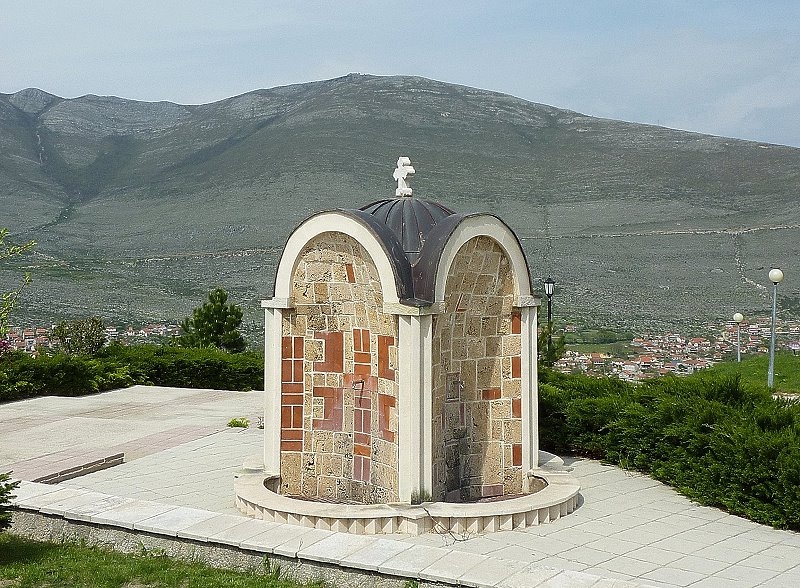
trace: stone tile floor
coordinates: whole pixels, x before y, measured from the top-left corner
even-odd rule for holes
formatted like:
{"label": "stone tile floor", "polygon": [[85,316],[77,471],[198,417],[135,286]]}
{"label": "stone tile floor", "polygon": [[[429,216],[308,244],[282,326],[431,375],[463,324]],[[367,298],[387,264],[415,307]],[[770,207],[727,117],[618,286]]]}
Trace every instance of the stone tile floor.
{"label": "stone tile floor", "polygon": [[[671,489],[647,477],[589,460],[565,460],[582,486],[583,504],[573,513],[554,522],[525,530],[500,532],[478,536],[429,533],[422,536],[383,536],[346,541],[349,559],[372,561],[376,553],[387,553],[387,564],[399,568],[418,558],[433,558],[424,573],[430,580],[454,579],[465,573],[490,575],[492,561],[504,561],[504,586],[513,586],[516,569],[525,586],[562,584],[567,579],[587,585],[614,585],[614,580],[650,586],[735,587],[800,587],[800,534],[776,530],[689,501]],[[255,425],[262,405],[261,393],[205,391],[140,386],[82,398],[41,398],[0,405],[0,471],[7,471],[39,459],[41,467],[54,467],[48,456],[111,451],[125,446],[127,463],[64,482],[60,486],[234,515],[232,483],[245,458],[261,453],[263,432],[257,428],[235,429],[225,426],[231,418],[245,416]],[[290,536],[293,530],[279,525],[269,533]],[[568,570],[573,575],[558,575],[557,570]],[[26,471],[29,480],[37,472]]]}

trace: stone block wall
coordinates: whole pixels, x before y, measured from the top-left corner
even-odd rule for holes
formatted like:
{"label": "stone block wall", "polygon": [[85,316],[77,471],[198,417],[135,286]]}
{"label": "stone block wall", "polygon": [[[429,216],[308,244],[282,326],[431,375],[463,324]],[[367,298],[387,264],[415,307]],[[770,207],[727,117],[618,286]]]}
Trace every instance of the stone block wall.
{"label": "stone block wall", "polygon": [[362,246],[347,235],[331,232],[319,235],[308,243],[299,256],[292,283],[292,308],[284,312],[282,338],[281,409],[281,486],[284,494],[314,498],[371,503],[393,502],[398,500],[397,401],[397,386],[395,372],[397,365],[397,318],[382,312],[383,297],[376,267]]}
{"label": "stone block wall", "polygon": [[443,313],[434,316],[432,349],[433,407],[433,498],[455,501],[473,500],[484,497],[522,493],[521,353],[520,314],[513,309],[515,279],[508,258],[493,239],[482,236],[468,241],[458,252],[447,276]]}

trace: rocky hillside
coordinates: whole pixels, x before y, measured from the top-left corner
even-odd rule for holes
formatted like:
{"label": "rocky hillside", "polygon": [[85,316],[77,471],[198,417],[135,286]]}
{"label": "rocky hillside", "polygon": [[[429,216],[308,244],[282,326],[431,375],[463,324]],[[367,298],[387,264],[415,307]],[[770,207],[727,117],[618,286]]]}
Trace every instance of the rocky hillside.
{"label": "rocky hillside", "polygon": [[[8,226],[15,239],[35,238],[40,244],[30,264],[35,282],[18,317],[42,320],[97,314],[116,320],[170,319],[183,317],[214,285],[225,285],[246,308],[254,330],[258,325],[258,299],[270,293],[275,261],[290,229],[315,210],[362,205],[394,193],[391,172],[398,155],[409,155],[416,169],[415,195],[440,201],[460,211],[491,211],[500,214],[521,236],[537,282],[550,273],[558,283],[557,312],[601,325],[685,324],[728,317],[737,310],[750,314],[768,311],[765,268],[777,264],[785,270],[785,306],[800,300],[800,208],[796,204],[800,162],[800,150],[596,118],[495,93],[418,78],[350,75],[339,79],[256,91],[208,105],[146,103],[91,95],[67,100],[33,89],[0,96],[0,225]],[[0,268],[0,283],[12,283],[20,268]]]}

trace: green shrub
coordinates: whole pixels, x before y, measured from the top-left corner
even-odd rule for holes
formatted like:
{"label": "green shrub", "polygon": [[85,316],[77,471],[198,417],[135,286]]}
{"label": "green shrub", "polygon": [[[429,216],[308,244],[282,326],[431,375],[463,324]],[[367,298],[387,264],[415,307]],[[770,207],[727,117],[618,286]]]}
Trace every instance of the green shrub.
{"label": "green shrub", "polygon": [[544,372],[540,386],[540,443],[545,449],[591,456],[646,473],[672,486],[700,503],[716,506],[759,522],[783,528],[800,529],[800,404],[775,399],[763,388],[744,385],[736,374],[713,377],[707,373],[685,378],[668,377],[637,385],[610,379],[597,379]]}
{"label": "green shrub", "polygon": [[11,523],[10,501],[15,496],[12,494],[13,490],[19,486],[19,481],[11,481],[10,473],[0,473],[0,532],[10,527]]}
{"label": "green shrub", "polygon": [[248,428],[250,424],[250,420],[245,417],[235,417],[230,420],[227,424],[228,427],[237,428]]}
{"label": "green shrub", "polygon": [[113,345],[102,349],[96,357],[56,355],[33,358],[21,353],[9,354],[0,359],[0,402],[44,395],[77,396],[140,384],[180,387],[239,390],[263,389],[263,356],[254,353],[230,354],[214,349],[186,349],[148,345],[126,347]]}

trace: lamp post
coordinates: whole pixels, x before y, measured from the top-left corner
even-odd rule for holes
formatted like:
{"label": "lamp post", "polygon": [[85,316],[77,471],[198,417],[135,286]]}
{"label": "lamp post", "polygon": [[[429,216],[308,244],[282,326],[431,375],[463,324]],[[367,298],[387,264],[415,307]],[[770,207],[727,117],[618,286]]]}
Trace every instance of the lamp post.
{"label": "lamp post", "polygon": [[546,363],[552,363],[552,358],[551,352],[552,348],[552,297],[554,293],[555,281],[549,276],[544,282],[544,288],[548,301],[548,331],[547,350]]}
{"label": "lamp post", "polygon": [[776,334],[776,309],[777,287],[779,283],[783,280],[784,276],[783,272],[777,268],[772,268],[769,273],[769,278],[773,285],[772,308],[771,337],[769,355],[769,361],[767,383],[769,388],[773,388],[774,374],[774,353]]}
{"label": "lamp post", "polygon": [[733,319],[737,324],[737,362],[741,362],[741,354],[740,335],[740,331],[741,323],[744,318],[742,314],[737,312],[733,315]]}

